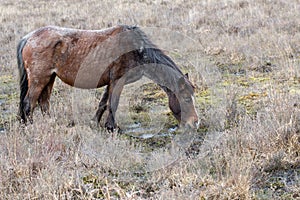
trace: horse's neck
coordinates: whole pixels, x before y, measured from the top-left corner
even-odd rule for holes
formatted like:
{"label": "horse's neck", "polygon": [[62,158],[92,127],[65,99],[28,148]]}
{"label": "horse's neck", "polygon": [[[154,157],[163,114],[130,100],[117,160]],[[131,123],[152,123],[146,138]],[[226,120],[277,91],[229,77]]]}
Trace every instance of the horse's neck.
{"label": "horse's neck", "polygon": [[169,97],[176,95],[169,89],[165,86],[163,86],[159,84],[158,84],[165,92],[168,96]]}

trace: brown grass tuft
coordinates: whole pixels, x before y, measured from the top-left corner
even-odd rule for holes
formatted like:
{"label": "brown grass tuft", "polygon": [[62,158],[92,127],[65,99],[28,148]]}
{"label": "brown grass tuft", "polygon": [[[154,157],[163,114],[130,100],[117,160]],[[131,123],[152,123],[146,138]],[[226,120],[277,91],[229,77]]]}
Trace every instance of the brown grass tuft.
{"label": "brown grass tuft", "polygon": [[[300,197],[300,102],[300,39],[299,14],[300,5],[298,0],[284,1],[249,0],[217,1],[146,0],[134,1],[33,1],[29,2],[8,0],[0,5],[0,177],[0,199],[296,199]],[[202,120],[200,129],[194,134],[175,132],[172,137],[160,136],[156,139],[144,139],[108,133],[101,128],[93,127],[89,122],[93,115],[97,105],[97,91],[84,91],[78,92],[57,80],[51,99],[51,117],[43,117],[39,111],[35,112],[33,124],[23,127],[16,120],[18,100],[18,74],[16,64],[16,45],[20,38],[31,31],[45,25],[55,25],[86,29],[99,29],[119,24],[137,24],[142,27],[154,27],[165,28],[176,31],[193,39],[184,40],[176,38],[176,34],[162,37],[151,36],[191,77],[197,88],[196,99],[198,111]],[[156,88],[147,89],[148,83],[140,82],[125,88],[117,117],[122,128],[139,122],[148,129],[141,129],[141,134],[152,132],[164,134],[170,126],[168,112],[165,108],[167,98]],[[137,106],[147,105],[140,115],[128,101]],[[80,95],[78,100],[73,97],[75,93]]]}

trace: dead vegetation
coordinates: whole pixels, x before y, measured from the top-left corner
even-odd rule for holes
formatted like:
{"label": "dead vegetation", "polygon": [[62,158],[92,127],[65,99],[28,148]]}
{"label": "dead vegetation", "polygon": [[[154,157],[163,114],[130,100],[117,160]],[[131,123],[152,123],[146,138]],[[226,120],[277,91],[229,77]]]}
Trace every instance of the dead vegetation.
{"label": "dead vegetation", "polygon": [[[217,199],[300,199],[300,76],[300,32],[299,17],[300,4],[298,0],[287,1],[248,0],[196,1],[165,0],[115,1],[14,1],[8,0],[0,4],[0,110],[0,199]],[[151,37],[159,43],[191,77],[197,86],[196,101],[201,120],[201,126],[197,133],[185,133],[175,132],[171,137],[167,135],[158,139],[139,139],[126,136],[107,133],[101,129],[94,127],[89,123],[96,109],[98,91],[76,91],[57,80],[51,101],[51,118],[43,118],[39,111],[35,113],[34,124],[25,127],[19,125],[15,118],[18,102],[18,74],[16,64],[16,45],[21,37],[40,26],[53,25],[87,29],[101,29],[118,23],[129,24],[137,24],[142,27],[159,27],[154,30],[166,33],[165,29],[177,31],[183,35],[185,40],[174,34],[165,41],[153,33]],[[149,128],[140,130],[164,133],[172,120],[169,116],[168,109],[163,106],[166,101],[165,96],[160,93],[153,94],[157,89],[146,81],[126,87],[121,100],[118,117],[119,123],[124,126],[137,121]],[[141,108],[141,104],[146,104],[145,108]]]}

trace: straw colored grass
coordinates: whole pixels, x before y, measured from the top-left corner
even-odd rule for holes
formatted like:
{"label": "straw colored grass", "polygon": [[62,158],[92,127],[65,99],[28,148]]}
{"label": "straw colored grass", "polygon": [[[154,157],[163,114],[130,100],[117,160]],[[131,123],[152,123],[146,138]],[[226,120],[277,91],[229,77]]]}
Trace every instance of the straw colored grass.
{"label": "straw colored grass", "polygon": [[[300,198],[300,62],[300,4],[298,0],[284,1],[248,0],[218,1],[143,0],[137,1],[16,1],[8,0],[0,4],[0,160],[0,199],[295,199]],[[51,99],[51,117],[43,117],[38,110],[34,113],[34,124],[26,126],[20,125],[16,120],[18,101],[18,75],[16,63],[16,46],[20,38],[31,31],[45,25],[54,25],[85,29],[100,29],[120,23],[125,24],[136,24],[144,28],[155,27],[156,32],[165,33],[177,31],[181,35],[171,34],[161,35],[153,33],[151,37],[172,57],[185,72],[189,72],[192,80],[197,86],[196,101],[201,120],[201,126],[197,133],[180,132],[171,138],[155,140],[139,139],[107,132],[88,123],[96,109],[99,90],[85,91],[79,92],[57,80]],[[149,108],[145,116],[154,130],[163,130],[164,124],[171,120],[167,108],[163,107],[165,95],[152,95],[161,101],[145,101]],[[128,126],[130,116],[142,116],[134,112],[127,102],[150,93],[137,93],[145,82],[140,82],[126,87],[121,99],[120,111],[117,116],[120,126]]]}

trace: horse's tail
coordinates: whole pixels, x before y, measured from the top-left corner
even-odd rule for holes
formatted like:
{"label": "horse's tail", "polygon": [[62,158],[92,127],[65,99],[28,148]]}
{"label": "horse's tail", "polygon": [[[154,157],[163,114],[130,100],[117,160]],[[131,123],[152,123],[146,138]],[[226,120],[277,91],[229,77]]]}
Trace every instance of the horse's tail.
{"label": "horse's tail", "polygon": [[17,60],[19,73],[20,81],[19,79],[20,91],[20,95],[19,112],[19,116],[21,119],[21,121],[25,122],[26,120],[26,115],[24,110],[25,108],[24,100],[28,90],[28,83],[27,74],[24,65],[22,54],[23,49],[27,42],[28,38],[27,37],[23,37],[25,38],[21,39],[17,47]]}

